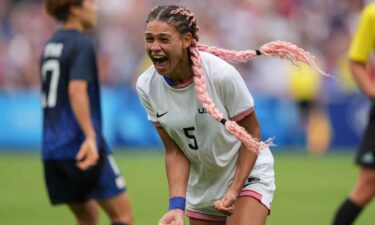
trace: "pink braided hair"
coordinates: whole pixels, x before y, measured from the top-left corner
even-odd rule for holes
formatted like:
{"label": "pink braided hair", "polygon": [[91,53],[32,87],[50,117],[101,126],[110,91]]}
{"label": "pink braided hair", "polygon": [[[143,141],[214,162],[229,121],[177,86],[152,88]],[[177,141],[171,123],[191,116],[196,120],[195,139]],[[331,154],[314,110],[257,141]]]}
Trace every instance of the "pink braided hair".
{"label": "pink braided hair", "polygon": [[189,26],[192,26],[193,24],[197,24],[196,21],[194,14],[189,10],[183,7],[179,7],[176,9],[171,11],[171,14],[178,14],[186,16],[186,20],[189,21],[191,17],[191,20]]}
{"label": "pink braided hair", "polygon": [[292,43],[283,41],[275,41],[264,44],[259,50],[251,50],[239,51],[227,50],[215,47],[208,46],[200,43],[197,46],[198,50],[208,52],[217,56],[227,61],[232,62],[245,62],[259,55],[263,55],[271,57],[276,57],[289,60],[293,65],[297,66],[301,63],[304,63],[312,67],[322,74],[332,78],[337,79],[331,75],[326,73],[320,69],[319,69],[314,60],[314,56],[313,55]]}
{"label": "pink braided hair", "polygon": [[234,121],[226,120],[221,112],[216,108],[214,103],[208,94],[205,83],[205,79],[201,69],[202,67],[200,58],[198,50],[195,46],[195,40],[189,49],[191,54],[192,66],[194,77],[195,87],[198,98],[202,104],[209,114],[219,121],[224,124],[227,130],[231,133],[244,144],[246,148],[256,153],[272,144],[272,140],[270,139],[265,142],[260,142],[251,136],[244,128],[240,126]]}
{"label": "pink braided hair", "polygon": [[[205,78],[202,72],[202,68],[199,50],[208,52],[230,62],[245,62],[257,56],[262,54],[266,56],[284,58],[290,61],[295,65],[302,62],[311,66],[324,75],[330,76],[319,69],[314,62],[314,57],[309,53],[291,43],[281,41],[271,42],[264,45],[258,50],[235,51],[222,49],[216,47],[212,47],[202,44],[198,44],[198,36],[192,33],[193,37],[192,45],[189,47],[191,62],[192,60],[192,68],[194,76],[195,87],[198,98],[208,113],[218,121],[225,125],[226,129],[244,144],[248,150],[258,153],[272,144],[272,139],[262,142],[251,136],[244,128],[240,126],[234,121],[225,119],[223,115],[215,106],[213,101],[207,92]],[[171,15],[176,14],[185,16],[188,23],[190,19],[189,27],[195,26],[199,30],[193,13],[184,7],[178,7],[171,11]]]}

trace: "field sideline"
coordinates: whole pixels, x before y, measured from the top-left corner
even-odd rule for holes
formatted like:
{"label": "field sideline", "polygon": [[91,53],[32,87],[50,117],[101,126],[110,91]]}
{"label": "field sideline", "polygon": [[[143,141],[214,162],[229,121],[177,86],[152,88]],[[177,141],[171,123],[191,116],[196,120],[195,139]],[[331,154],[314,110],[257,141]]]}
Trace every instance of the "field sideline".
{"label": "field sideline", "polygon": [[[300,152],[298,153],[275,152],[275,165],[277,190],[274,198],[272,212],[266,225],[329,225],[335,210],[338,205],[348,193],[354,183],[358,169],[352,163],[352,153],[331,153],[323,157],[312,157]],[[0,225],[61,225],[74,224],[74,220],[66,207],[51,207],[47,199],[42,174],[42,166],[38,154],[26,153],[0,153]],[[136,219],[135,225],[155,225],[160,217],[165,211],[167,207],[167,186],[164,168],[163,155],[161,153],[115,151],[115,158],[123,174],[127,180]],[[375,203],[374,202],[361,214],[356,225],[372,225],[375,220]],[[102,214],[100,225],[108,225],[109,221]]]}

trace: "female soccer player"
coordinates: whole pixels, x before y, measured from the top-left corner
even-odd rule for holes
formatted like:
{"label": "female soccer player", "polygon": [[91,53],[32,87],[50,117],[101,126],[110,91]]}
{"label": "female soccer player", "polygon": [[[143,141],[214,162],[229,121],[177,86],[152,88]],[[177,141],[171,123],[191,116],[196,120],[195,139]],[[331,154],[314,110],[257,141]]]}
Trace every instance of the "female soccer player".
{"label": "female soccer player", "polygon": [[368,68],[370,55],[375,47],[375,4],[371,3],[365,7],[360,18],[356,33],[353,37],[349,52],[350,65],[353,74],[360,88],[370,99],[372,103],[368,124],[364,134],[363,139],[356,157],[356,162],[360,167],[360,171],[355,185],[348,198],[344,200],[344,201],[338,209],[334,218],[333,225],[348,225],[353,224],[355,220],[361,211],[370,201],[375,195],[375,117],[375,80],[371,77]]}
{"label": "female soccer player", "polygon": [[93,0],[46,0],[44,4],[47,12],[54,18],[63,23],[63,28],[55,32],[45,45],[41,59],[42,101],[43,111],[43,157],[45,178],[49,196],[52,204],[67,204],[75,216],[78,225],[94,225],[98,223],[98,203],[110,218],[112,225],[130,225],[132,221],[132,214],[128,194],[124,192],[125,188],[125,183],[117,168],[102,134],[100,99],[100,86],[98,77],[96,59],[94,47],[90,39],[82,33],[96,25],[96,16],[97,8]]}
{"label": "female soccer player", "polygon": [[148,115],[148,119],[153,122],[165,147],[166,159],[166,169],[169,187],[169,211],[159,220],[159,225],[184,225],[184,212],[188,216],[191,225],[259,225],[264,224],[269,213],[275,188],[273,167],[274,159],[268,147],[269,142],[259,142],[261,138],[260,129],[254,109],[254,102],[241,76],[235,68],[222,59],[233,61],[246,61],[260,54],[271,56],[286,57],[294,62],[301,61],[308,63],[312,62],[309,54],[289,43],[281,42],[270,43],[255,51],[236,52],[209,47],[198,43],[198,28],[196,20],[192,12],[184,7],[170,5],[168,6],[158,6],[151,11],[146,21],[145,36],[145,49],[154,64],[140,76],[137,82],[137,91]]}

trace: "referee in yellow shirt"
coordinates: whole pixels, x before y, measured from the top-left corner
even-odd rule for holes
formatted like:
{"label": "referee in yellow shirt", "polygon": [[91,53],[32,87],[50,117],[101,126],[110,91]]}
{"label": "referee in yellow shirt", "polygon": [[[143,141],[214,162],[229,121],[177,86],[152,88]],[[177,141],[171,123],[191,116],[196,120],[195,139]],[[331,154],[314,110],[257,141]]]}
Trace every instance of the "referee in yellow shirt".
{"label": "referee in yellow shirt", "polygon": [[370,73],[367,69],[369,62],[370,55],[375,48],[375,3],[371,3],[366,6],[361,15],[359,23],[351,44],[349,54],[350,64],[352,72],[360,88],[372,101],[372,105],[368,124],[364,134],[363,139],[356,157],[356,163],[360,166],[360,170],[357,181],[349,196],[338,209],[334,218],[333,225],[348,225],[352,224],[361,211],[370,201],[375,195],[375,80],[371,78]]}

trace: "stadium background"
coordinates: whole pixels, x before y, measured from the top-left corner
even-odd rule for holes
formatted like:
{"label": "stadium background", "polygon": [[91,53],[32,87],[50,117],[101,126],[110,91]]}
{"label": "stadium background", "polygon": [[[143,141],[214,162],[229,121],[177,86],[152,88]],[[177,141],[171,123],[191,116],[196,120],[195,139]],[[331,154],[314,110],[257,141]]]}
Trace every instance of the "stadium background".
{"label": "stadium background", "polygon": [[[157,4],[181,4],[189,7],[196,15],[200,29],[200,41],[210,45],[239,50],[259,48],[264,43],[275,40],[291,41],[315,55],[320,68],[336,77],[337,81],[320,75],[304,66],[296,69],[287,61],[259,57],[246,64],[236,64],[255,99],[256,107],[264,138],[275,137],[275,153],[278,190],[269,224],[328,224],[334,209],[350,189],[356,174],[351,158],[366,123],[369,101],[358,90],[351,76],[346,59],[346,54],[363,2],[359,0],[230,0],[181,1],[163,0],[99,0],[99,24],[90,34],[95,41],[103,90],[102,97],[105,135],[118,157],[118,163],[129,183],[134,202],[137,224],[154,224],[166,207],[167,196],[162,156],[162,146],[139,101],[134,89],[137,76],[150,65],[143,48],[144,21],[149,11]],[[39,74],[39,58],[43,44],[58,25],[41,10],[41,0],[1,0],[0,9],[0,199],[0,224],[73,224],[68,211],[51,209],[44,192],[39,159],[41,136],[41,116]],[[321,151],[329,151],[325,156],[316,157],[306,153],[313,150],[308,143],[307,127],[298,110],[297,101],[311,101],[325,118],[323,123],[317,122],[313,129],[316,142],[324,141]],[[371,224],[375,217],[365,212],[358,224]],[[367,211],[374,210],[373,204]]]}

